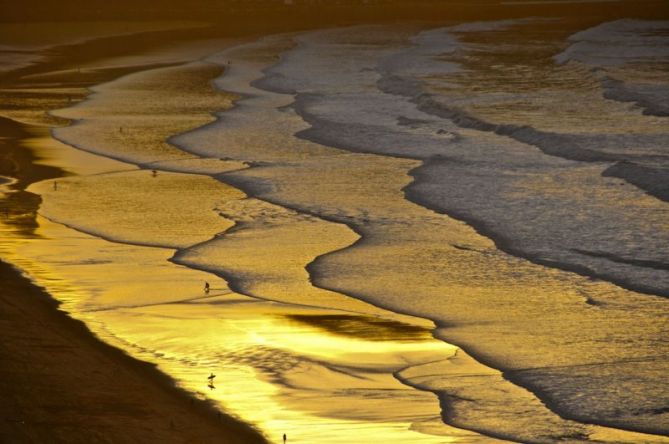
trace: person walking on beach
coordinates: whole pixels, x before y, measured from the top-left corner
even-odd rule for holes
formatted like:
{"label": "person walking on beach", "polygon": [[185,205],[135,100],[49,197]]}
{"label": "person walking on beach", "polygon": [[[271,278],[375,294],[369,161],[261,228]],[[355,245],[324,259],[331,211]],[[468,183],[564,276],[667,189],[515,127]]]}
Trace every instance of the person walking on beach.
{"label": "person walking on beach", "polygon": [[57,183],[57,181],[54,181],[53,184],[53,190],[56,191],[58,186]]}
{"label": "person walking on beach", "polygon": [[283,443],[286,444],[287,440],[287,437],[285,433],[283,435]]}
{"label": "person walking on beach", "polygon": [[210,286],[208,282],[205,282],[204,291],[207,295],[208,294],[210,290]]}

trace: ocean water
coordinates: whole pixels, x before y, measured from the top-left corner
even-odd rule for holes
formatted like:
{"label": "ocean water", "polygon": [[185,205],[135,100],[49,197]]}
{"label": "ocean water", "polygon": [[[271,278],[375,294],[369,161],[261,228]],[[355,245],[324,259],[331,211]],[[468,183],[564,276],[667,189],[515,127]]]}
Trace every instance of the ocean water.
{"label": "ocean water", "polygon": [[[666,198],[667,146],[666,102],[669,22],[621,20],[583,29],[581,23],[539,18],[458,24],[359,26],[262,37],[181,65],[151,69],[96,87],[87,101],[51,113],[74,123],[54,129],[48,162],[68,165],[72,176],[33,185],[29,190],[41,196],[39,227],[31,239],[7,236],[0,252],[64,302],[66,311],[83,320],[103,339],[159,366],[182,386],[250,422],[277,442],[282,433],[306,442],[668,442],[669,392],[665,379],[669,368],[669,221]],[[214,387],[205,385],[209,372],[218,374]]]}
{"label": "ocean water", "polygon": [[[473,93],[463,87],[461,59],[468,59],[464,34],[493,32],[500,40],[515,27],[538,26],[524,21],[428,30],[391,46],[397,29],[365,29],[322,31],[294,38],[296,46],[269,67],[252,72],[233,71],[218,82],[219,88],[249,97],[207,128],[175,138],[174,142],[205,154],[221,143],[239,160],[268,162],[248,170],[227,174],[230,180],[262,198],[348,224],[364,237],[352,247],[320,258],[309,267],[316,285],[353,295],[393,309],[427,317],[444,326],[438,334],[474,350],[481,359],[514,371],[512,379],[534,391],[564,416],[605,424],[652,430],[665,422],[661,408],[667,397],[656,392],[665,371],[666,300],[625,290],[606,281],[660,294],[666,274],[666,205],[635,187],[624,187],[601,173],[614,162],[595,164],[547,154],[537,146],[488,128],[485,121],[480,125],[463,124],[458,117],[471,111],[464,109],[452,113],[442,102],[461,95],[480,107],[482,103],[497,111],[504,109],[497,101],[498,91],[481,91],[478,103]],[[627,105],[610,104],[600,97],[600,108],[593,110],[590,103],[580,113],[591,113],[604,124],[602,139],[617,140],[610,123],[599,114],[606,105],[638,127],[640,141],[650,140],[649,157],[662,152],[662,123]],[[264,122],[279,120],[300,138],[291,147],[331,146],[354,153],[372,153],[388,156],[383,161],[359,155],[337,161],[337,157],[319,154],[318,161],[305,160],[302,153],[286,166],[284,148]],[[503,249],[551,267],[536,267],[500,252],[470,231],[432,213],[431,208],[465,220],[493,238]],[[262,127],[266,141],[229,139],[232,132],[259,133]],[[542,88],[534,99],[522,99],[535,104],[562,93],[555,85],[552,92]],[[570,374],[580,367],[588,367],[589,381],[570,384]],[[639,397],[636,383],[652,381],[653,396]],[[636,262],[619,259],[621,250],[645,259]],[[376,172],[385,163],[400,165],[400,170]],[[619,410],[619,398],[626,397],[627,412]],[[541,119],[556,120],[553,107]],[[417,178],[412,184],[401,169]],[[409,163],[408,159],[425,161],[422,166]],[[410,206],[402,192],[420,206]],[[562,98],[573,104],[574,94]],[[637,140],[625,132],[620,138]],[[271,156],[282,153],[281,163]],[[644,218],[631,217],[643,210]],[[579,272],[561,273],[556,268]],[[481,88],[477,82],[464,85]],[[610,377],[619,371],[619,380]]]}

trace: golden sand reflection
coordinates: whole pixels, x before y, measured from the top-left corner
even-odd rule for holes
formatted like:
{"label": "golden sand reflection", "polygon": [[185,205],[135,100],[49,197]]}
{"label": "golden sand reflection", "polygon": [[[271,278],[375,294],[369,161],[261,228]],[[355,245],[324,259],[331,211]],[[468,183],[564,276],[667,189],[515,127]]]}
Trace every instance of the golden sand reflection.
{"label": "golden sand reflection", "polygon": [[[432,338],[424,326],[407,324],[389,319],[259,300],[231,292],[224,281],[213,278],[210,274],[177,266],[166,261],[171,250],[109,243],[40,218],[39,239],[34,241],[16,240],[2,244],[2,257],[20,265],[38,282],[64,302],[63,308],[77,318],[84,320],[97,335],[137,357],[155,363],[188,390],[221,403],[223,408],[256,425],[275,440],[284,432],[296,440],[326,442],[356,442],[360,439],[380,439],[384,442],[482,442],[478,435],[447,426],[441,421],[439,403],[434,395],[405,386],[392,374],[415,364],[453,356],[454,348]],[[217,375],[213,389],[208,388],[206,377],[211,371]],[[211,294],[203,294],[201,284],[205,279],[211,283]],[[355,324],[361,336],[342,332]],[[373,334],[369,327],[377,324],[381,334]],[[143,267],[131,267],[139,262]]]}
{"label": "golden sand reflection", "polygon": [[[297,312],[301,316],[314,311],[308,309],[271,303],[246,301],[233,298],[232,302],[211,306],[197,303],[156,307],[140,312],[105,312],[101,317],[106,325],[118,325],[124,338],[137,338],[137,344],[162,344],[160,365],[171,374],[177,374],[185,387],[222,403],[225,408],[259,425],[267,434],[285,432],[297,440],[325,442],[359,442],[360,436],[379,439],[384,442],[449,442],[472,434],[442,425],[434,395],[402,385],[391,373],[428,359],[445,359],[453,353],[447,345],[431,339],[413,342],[371,341],[330,334],[325,330],[297,324],[284,314]],[[189,340],[165,342],[169,340],[174,328]],[[212,371],[216,376],[214,388],[207,388],[205,377]],[[138,322],[127,322],[136,317],[141,319],[142,328],[132,329]],[[441,436],[419,433],[422,426]],[[318,310],[317,316],[330,314]],[[171,318],[174,325],[170,325],[165,317]]]}
{"label": "golden sand reflection", "polygon": [[[226,283],[205,273],[165,262],[170,250],[108,243],[40,218],[39,240],[4,243],[1,256],[19,264],[46,288],[65,302],[64,308],[75,317],[84,320],[96,334],[141,359],[156,363],[162,370],[176,378],[185,389],[219,403],[225,410],[255,424],[277,442],[282,433],[306,442],[359,442],[364,439],[386,442],[495,442],[491,439],[442,424],[437,398],[429,392],[416,390],[399,382],[406,379],[417,385],[436,386],[457,392],[482,384],[501,388],[505,385],[498,372],[481,366],[453,347],[431,338],[428,328],[387,318],[258,300],[229,291]],[[604,439],[628,439],[635,434],[594,429]],[[519,394],[500,389],[500,407]],[[200,284],[209,279],[212,289],[209,295],[203,294]],[[217,375],[213,389],[206,386],[210,371]],[[130,266],[141,261],[142,268]]]}
{"label": "golden sand reflection", "polygon": [[[221,200],[243,199],[244,193],[205,176],[139,170],[127,172],[65,178],[58,180],[57,188],[52,181],[35,184],[28,189],[45,197],[40,209],[41,214],[71,226],[122,242],[177,248],[182,248],[205,241],[233,226],[234,222],[221,217],[214,209]],[[165,198],[156,199],[155,195],[165,194]]]}

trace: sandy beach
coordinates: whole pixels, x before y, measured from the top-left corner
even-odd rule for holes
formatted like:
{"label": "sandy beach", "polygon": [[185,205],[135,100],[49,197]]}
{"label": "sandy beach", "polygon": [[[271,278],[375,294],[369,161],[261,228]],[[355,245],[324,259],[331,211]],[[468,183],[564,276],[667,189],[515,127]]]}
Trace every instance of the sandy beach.
{"label": "sandy beach", "polygon": [[0,57],[9,62],[0,74],[0,384],[1,442],[277,442],[345,443],[366,442],[433,444],[517,442],[667,443],[667,316],[666,197],[656,183],[665,173],[666,117],[661,110],[667,82],[658,72],[666,59],[667,23],[623,0],[616,10],[585,1],[573,9],[551,2],[496,4],[483,9],[420,2],[409,21],[401,1],[374,16],[375,5],[330,5],[332,16],[315,17],[308,5],[295,5],[286,21],[278,21],[293,3],[268,7],[250,21],[241,8],[219,22],[204,23],[204,10],[178,21],[81,23],[66,30],[53,22],[42,29],[0,24]]}

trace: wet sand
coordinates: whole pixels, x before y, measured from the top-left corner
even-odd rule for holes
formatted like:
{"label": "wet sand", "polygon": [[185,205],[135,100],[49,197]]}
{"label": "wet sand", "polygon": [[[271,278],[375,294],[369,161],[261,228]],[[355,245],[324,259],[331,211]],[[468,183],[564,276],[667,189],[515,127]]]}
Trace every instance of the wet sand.
{"label": "wet sand", "polygon": [[[336,443],[351,436],[384,437],[385,442],[441,442],[442,435],[481,442],[489,440],[465,431],[449,428],[440,422],[438,402],[435,395],[403,385],[393,374],[406,368],[408,363],[422,363],[430,357],[448,359],[454,350],[429,335],[432,323],[391,313],[336,293],[321,291],[310,286],[305,266],[319,254],[346,246],[357,239],[350,230],[253,199],[209,176],[240,167],[239,162],[225,162],[212,157],[177,156],[178,150],[164,141],[168,134],[184,130],[179,116],[208,115],[182,106],[170,107],[173,96],[151,88],[157,80],[164,89],[173,75],[180,79],[192,72],[213,73],[206,65],[152,69],[95,88],[100,93],[79,106],[64,111],[94,114],[98,100],[114,99],[105,106],[107,124],[89,118],[70,128],[78,134],[105,135],[105,128],[118,129],[117,119],[124,119],[128,103],[134,103],[135,118],[124,122],[123,136],[109,142],[93,136],[98,143],[78,147],[153,166],[158,171],[128,171],[132,166],[79,151],[53,140],[77,176],[59,179],[57,191],[48,180],[29,188],[45,199],[39,213],[60,223],[38,217],[38,243],[18,241],[4,252],[58,297],[73,316],[86,322],[101,338],[159,366],[197,396],[211,399],[269,432],[286,429],[292,437]],[[221,247],[215,262],[225,263],[231,274],[247,270],[247,279],[219,279],[205,272],[171,264],[184,262],[206,271],[208,263],[198,264],[198,256],[213,246]],[[354,332],[381,323],[368,321],[361,313],[392,320],[399,327],[373,340]],[[208,83],[200,75],[189,78],[190,104],[196,104],[212,94]],[[208,390],[201,379],[211,368],[218,376],[215,388]],[[406,339],[403,330],[419,324],[424,334]],[[342,336],[341,329],[312,326],[345,323],[351,333]],[[205,279],[213,285],[210,297],[202,294],[201,285]],[[148,207],[157,218],[149,222],[139,217]],[[190,244],[199,244],[188,255],[181,254]],[[214,207],[219,220],[206,217]],[[163,111],[160,119],[154,118],[154,107]],[[144,134],[144,143],[135,143],[135,136]],[[89,159],[74,159],[73,151]],[[236,221],[231,230],[225,220]],[[262,301],[282,299],[283,304]],[[90,131],[93,123],[101,131]],[[430,430],[426,436],[416,430]]]}
{"label": "wet sand", "polygon": [[[150,364],[134,359],[119,349],[99,340],[83,322],[71,318],[45,290],[35,285],[10,265],[0,262],[0,333],[3,338],[0,348],[0,391],[3,401],[0,405],[0,442],[133,443],[139,442],[240,443],[267,442],[257,430],[176,386],[175,381]],[[45,110],[73,104],[87,95],[87,86],[146,68],[146,64],[102,66],[76,72],[71,69],[61,74],[61,78],[24,78],[19,85],[3,84],[3,116],[0,120],[1,147],[0,174],[12,179],[1,200],[3,240],[14,236],[25,239],[38,239],[36,214],[42,199],[25,190],[30,184],[73,174],[55,165],[54,158],[60,156],[58,142],[50,138],[48,127],[62,122],[45,114]],[[82,154],[73,153],[70,161],[94,172],[101,164],[92,162]],[[108,161],[101,163],[108,168],[136,169],[129,166]],[[36,67],[29,67],[30,72],[40,72]]]}
{"label": "wet sand", "polygon": [[[413,328],[401,323],[378,338],[366,338],[364,334],[343,335],[334,328],[318,328],[317,324],[343,323],[363,329],[383,321],[357,320],[359,311],[379,316],[379,309],[334,293],[310,291],[304,266],[319,254],[348,244],[333,247],[316,244],[313,251],[287,250],[284,258],[267,258],[291,265],[272,270],[271,261],[258,268],[257,274],[273,273],[294,291],[323,306],[332,305],[354,311],[350,314],[290,304],[280,305],[259,301],[229,290],[226,282],[199,270],[192,270],[170,263],[171,248],[183,248],[229,228],[225,217],[186,219],[174,218],[180,213],[200,215],[216,207],[209,197],[203,200],[179,191],[179,186],[222,201],[217,213],[231,212],[230,203],[241,199],[237,191],[217,182],[208,176],[243,167],[240,163],[211,158],[197,158],[177,150],[163,141],[170,135],[212,120],[206,109],[225,107],[229,99],[213,94],[207,80],[221,71],[201,63],[157,69],[144,63],[142,72],[94,89],[100,98],[109,90],[120,104],[132,98],[141,100],[144,119],[137,118],[112,124],[107,131],[93,133],[98,142],[93,150],[119,159],[144,154],[138,165],[158,170],[156,175],[132,165],[75,150],[33,128],[20,139],[42,162],[66,168],[72,177],[63,177],[60,170],[22,182],[22,187],[34,182],[30,189],[45,200],[35,199],[29,213],[32,230],[10,240],[15,224],[0,224],[8,235],[1,252],[48,289],[71,315],[85,322],[98,337],[144,361],[154,362],[197,398],[215,400],[220,410],[233,412],[272,433],[289,428],[289,435],[323,442],[323,429],[336,441],[346,436],[387,437],[390,442],[440,442],[439,434],[480,442],[488,440],[466,431],[449,428],[440,421],[438,403],[434,395],[402,384],[393,374],[407,367],[407,362],[421,362],[436,353],[447,359],[453,350],[429,336],[429,322],[419,330],[423,333],[405,338],[404,330]],[[246,198],[242,207],[249,217],[269,216],[273,225],[290,212]],[[42,215],[56,214],[67,219],[87,215],[80,225],[73,220],[66,225],[85,231],[93,221],[98,239],[34,215],[39,204]],[[205,87],[189,88],[184,103],[196,105],[191,109],[175,102],[168,79]],[[295,234],[320,225],[316,220],[299,221],[286,227]],[[141,214],[141,208],[152,208],[157,218],[152,223],[125,215]],[[215,388],[208,389],[202,378],[212,368],[218,375]],[[212,297],[202,297],[201,282],[206,279],[212,283]],[[22,115],[27,121],[45,123],[38,111]],[[325,419],[303,411],[304,407],[325,413]],[[109,107],[122,115],[140,110]],[[86,211],[66,214],[84,203],[90,206]],[[135,201],[135,211],[116,212]],[[161,217],[172,222],[173,227],[160,227]],[[384,312],[384,316],[405,321],[403,316]],[[277,388],[272,384],[278,376],[286,381]],[[277,360],[290,364],[284,368],[275,369]],[[161,235],[148,243],[143,235]],[[173,338],[186,339],[186,348]],[[82,202],[68,200],[80,194]],[[324,397],[338,402],[322,404]],[[24,162],[27,170],[36,162]],[[429,430],[425,437],[416,430]],[[264,230],[261,217],[258,234]],[[75,131],[87,126],[74,124]],[[211,95],[215,101],[201,101]],[[138,434],[135,442],[146,440]],[[143,100],[145,88],[150,97]],[[327,377],[327,388],[320,384]]]}
{"label": "wet sand", "polygon": [[92,443],[99,442],[129,443],[146,442],[183,443],[261,443],[265,441],[258,432],[242,422],[222,414],[208,403],[191,397],[175,387],[173,381],[151,365],[131,358],[121,351],[100,341],[91,334],[84,324],[57,310],[58,305],[46,292],[32,284],[9,265],[0,262],[0,280],[3,284],[0,293],[0,334],[3,338],[0,348],[0,391],[4,400],[0,405],[0,441],[17,443],[42,442]]}

